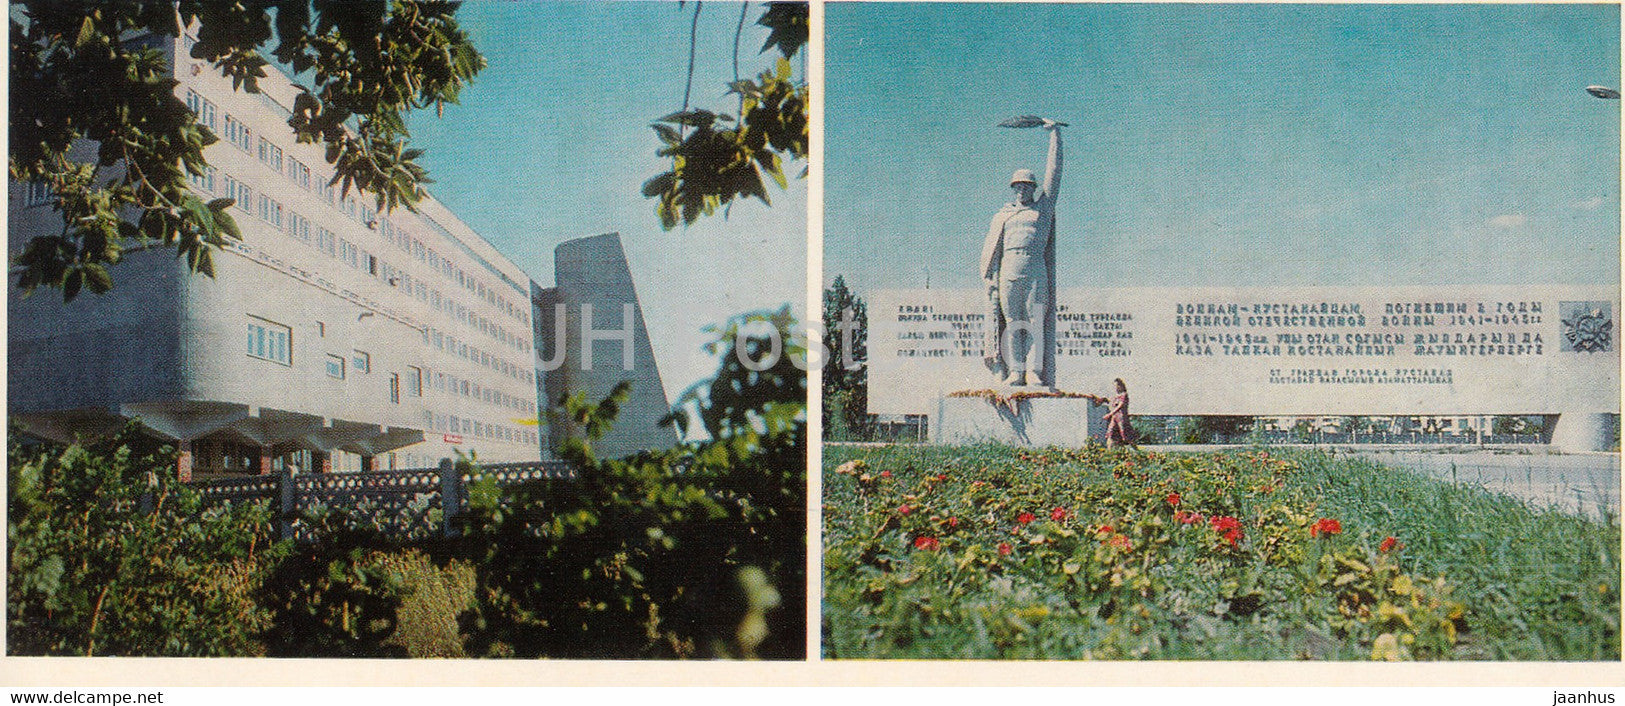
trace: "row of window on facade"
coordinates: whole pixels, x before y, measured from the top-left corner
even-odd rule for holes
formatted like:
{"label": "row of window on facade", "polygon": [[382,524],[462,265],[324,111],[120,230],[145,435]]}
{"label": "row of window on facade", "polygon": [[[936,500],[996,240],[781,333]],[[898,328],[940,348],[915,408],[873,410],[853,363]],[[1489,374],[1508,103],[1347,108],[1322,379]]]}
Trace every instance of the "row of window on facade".
{"label": "row of window on facade", "polygon": [[[374,210],[351,197],[338,204],[335,187],[328,180],[313,178],[310,168],[262,136],[256,141],[251,129],[229,114],[225,115],[225,139],[304,188],[313,191],[347,215],[375,228],[381,223]],[[529,313],[454,264],[385,218],[381,225],[385,238],[428,266],[527,327],[530,323]],[[312,232],[308,218],[288,211],[281,203],[261,193],[256,197],[244,183],[226,175],[224,195],[233,199],[244,212],[255,215],[309,244]],[[380,275],[380,265],[375,257],[317,226],[316,247],[360,270],[364,263],[370,275]],[[529,339],[506,330],[459,304],[458,320],[525,354],[532,351]],[[185,101],[200,123],[217,130],[217,107],[194,90],[188,89]],[[428,295],[421,282],[414,284],[409,275],[383,263],[385,281],[423,300]],[[23,204],[34,206],[49,204],[53,196],[47,184],[29,182]],[[215,168],[209,166],[204,173],[190,176],[194,185],[210,194],[217,193]]]}
{"label": "row of window on facade", "polygon": [[[258,471],[264,449],[257,445],[219,437],[210,437],[192,441],[195,476],[225,473],[253,473]],[[286,469],[295,468],[303,473],[315,467],[315,457],[310,449],[279,445],[271,451],[271,473],[280,473]],[[408,451],[384,453],[376,457],[377,470],[390,471],[409,469],[435,468],[440,457]],[[362,455],[336,449],[328,451],[327,464],[333,473],[358,472],[362,470]]]}
{"label": "row of window on facade", "polygon": [[1490,429],[1498,415],[1452,417],[1448,416],[1363,416],[1291,417],[1262,417],[1258,419],[1259,427],[1267,431],[1278,431],[1292,429],[1305,423],[1313,431],[1322,431],[1336,433],[1443,433],[1466,434]]}
{"label": "row of window on facade", "polygon": [[[241,181],[229,175],[223,175],[224,195],[237,201],[239,207],[295,239],[371,276],[376,277],[454,319],[512,348],[527,351],[530,346],[520,336],[507,332],[455,300],[430,287],[421,279],[414,281],[410,275],[382,262],[372,254],[321,226],[313,226],[309,219],[284,207],[280,202],[262,193],[256,195]],[[534,383],[533,376],[526,367],[515,364],[465,343],[458,346],[437,348],[523,382]],[[193,177],[195,187],[212,192],[216,173],[212,166],[202,175]]]}
{"label": "row of window on facade", "polygon": [[[293,366],[291,327],[251,316],[247,325],[247,352],[249,356],[282,364],[288,366]],[[327,354],[326,370],[329,376],[339,379],[346,378],[347,365],[352,366],[355,373],[371,373],[370,354],[356,349],[349,358],[331,353]],[[422,371],[414,366],[408,366],[414,373],[411,377],[416,378],[410,389],[413,396],[422,396]]]}
{"label": "row of window on facade", "polygon": [[540,437],[535,431],[494,424],[455,415],[434,413],[426,411],[424,415],[424,422],[434,431],[446,434],[455,434],[467,436],[477,439],[486,439],[516,443],[537,444]]}
{"label": "row of window on facade", "polygon": [[[496,287],[487,287],[484,282],[456,267],[449,258],[443,258],[434,249],[425,246],[423,242],[389,219],[381,219],[379,230],[383,238],[411,257],[433,269],[439,271],[449,280],[455,282],[488,304],[497,308],[509,316],[528,326],[530,322],[529,312],[500,294]],[[452,237],[447,233],[446,237],[449,241]],[[474,258],[479,256],[470,253]]]}
{"label": "row of window on facade", "polygon": [[48,185],[42,182],[27,182],[24,199],[24,206],[35,206],[49,204],[54,197]]}
{"label": "row of window on facade", "polygon": [[[248,355],[292,366],[291,331],[288,327],[258,319],[251,319],[248,325]],[[466,434],[475,438],[520,443],[536,443],[535,434],[520,429],[455,415],[434,415],[439,419],[432,424],[435,431]],[[350,374],[371,374],[372,368],[369,353],[357,350],[347,356],[330,353],[325,355],[326,375],[336,379],[344,379]],[[425,370],[408,365],[405,374],[390,372],[388,394],[391,403],[400,404],[402,396],[423,397]],[[482,390],[479,385],[453,376],[449,382],[454,388],[460,385],[463,396],[480,397],[483,391],[486,402],[497,404],[499,391],[488,389]],[[504,398],[505,406],[517,409],[520,405],[516,399]],[[446,389],[447,377],[442,372],[437,378],[441,389]],[[430,413],[426,412],[426,421],[430,421]]]}
{"label": "row of window on facade", "polygon": [[[285,206],[279,201],[263,193],[255,194],[244,182],[226,174],[222,178],[225,196],[232,198],[243,211],[258,218],[290,236],[380,280],[493,339],[522,353],[530,353],[531,345],[524,336],[509,331],[452,298],[429,286],[420,278],[414,280],[411,274],[392,265],[321,226],[313,226],[309,219]],[[215,193],[217,171],[211,166],[202,174],[192,176],[194,186],[209,193]]]}
{"label": "row of window on facade", "polygon": [[534,372],[530,369],[518,366],[469,344],[465,341],[460,341],[450,334],[430,327],[429,332],[432,345],[437,349],[506,376],[530,384],[534,384]]}
{"label": "row of window on facade", "polygon": [[[340,201],[330,180],[313,174],[309,167],[297,159],[285,154],[279,146],[262,136],[256,137],[244,123],[228,113],[224,121],[225,139],[306,190],[314,192],[340,211],[370,228],[381,230],[386,239],[416,259],[525,326],[531,323],[528,309],[500,295],[495,287],[488,287],[476,277],[458,268],[450,258],[444,257],[389,219],[381,219],[373,208],[350,196]],[[201,124],[216,130],[216,106],[194,90],[187,89],[186,102]],[[511,344],[528,346],[528,341],[510,335],[503,340]],[[212,182],[213,174],[204,177]],[[239,199],[239,205],[248,203]],[[528,353],[528,347],[519,349]]]}
{"label": "row of window on facade", "polygon": [[[530,313],[525,304],[517,304],[500,295],[495,287],[487,287],[478,282],[476,294],[523,324],[530,325]],[[333,203],[332,186],[327,182],[312,183],[309,169],[295,160],[297,168],[291,167],[288,176],[307,189],[315,189],[352,218],[357,216],[356,205],[352,200],[341,205]],[[198,121],[216,130],[217,110],[213,103],[204,98],[194,90],[188,89],[186,104],[199,116]],[[228,114],[226,125],[228,140],[251,154],[255,146],[251,130]],[[262,137],[259,144],[261,160],[270,163],[274,162],[280,172],[282,152]],[[469,256],[523,294],[523,288],[503,274],[477,253],[468,250]],[[450,243],[456,239],[431,218],[425,217],[427,224]],[[197,38],[182,33],[183,50],[189,53]],[[363,205],[360,219],[364,223],[372,222],[376,214]],[[414,250],[421,247],[421,241],[409,239],[400,246]],[[475,278],[469,276],[464,278],[475,292]],[[267,100],[284,114],[288,112],[286,108]],[[387,229],[391,227],[386,219],[382,224]]]}
{"label": "row of window on facade", "polygon": [[483,386],[477,382],[443,371],[425,369],[424,376],[427,385],[441,392],[472,399],[514,410],[534,418],[537,410],[532,398],[511,395],[499,389],[487,385]]}
{"label": "row of window on facade", "polygon": [[[399,373],[391,374],[390,401],[399,404],[404,382],[406,394],[411,397],[423,397],[427,380],[431,381],[435,389],[449,394],[479,401],[534,416],[537,410],[534,401],[440,371],[432,371],[427,368],[409,365],[403,380]],[[293,367],[291,328],[265,319],[250,317],[247,330],[247,352],[249,356]],[[345,380],[349,373],[368,374],[372,372],[370,354],[356,349],[349,357],[332,353],[326,353],[325,365],[327,376]]]}
{"label": "row of window on facade", "polygon": [[[484,332],[495,337],[519,338],[499,329],[449,297],[443,297],[438,289],[429,289],[421,280],[411,283],[409,274],[396,274],[388,264],[380,265],[377,258],[323,227],[314,226],[314,243],[309,220],[284,208],[279,202],[262,194],[257,195],[257,209],[250,209],[243,204],[255,203],[256,196],[242,182],[228,175],[223,178],[226,196],[235,199],[244,210],[281,229],[291,236],[357,269],[367,270],[370,275],[387,277],[392,282],[405,278],[405,282],[394,285],[415,292],[416,297],[445,314],[476,328],[484,327]],[[528,368],[514,364],[457,339],[452,334],[430,327],[428,337],[436,349],[529,384],[534,384],[534,373]],[[47,185],[30,182],[25,201],[30,205],[46,203],[52,198]],[[195,186],[213,193],[215,170],[211,167],[205,175],[193,177]]]}

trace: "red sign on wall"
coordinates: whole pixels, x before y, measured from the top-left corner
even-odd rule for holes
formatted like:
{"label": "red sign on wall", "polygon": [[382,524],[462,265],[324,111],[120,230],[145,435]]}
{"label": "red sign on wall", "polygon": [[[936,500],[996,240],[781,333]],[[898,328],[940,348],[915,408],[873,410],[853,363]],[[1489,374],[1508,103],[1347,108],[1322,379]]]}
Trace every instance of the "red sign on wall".
{"label": "red sign on wall", "polygon": [[443,442],[454,444],[459,444],[463,443],[463,438],[461,435],[447,434],[443,436]]}

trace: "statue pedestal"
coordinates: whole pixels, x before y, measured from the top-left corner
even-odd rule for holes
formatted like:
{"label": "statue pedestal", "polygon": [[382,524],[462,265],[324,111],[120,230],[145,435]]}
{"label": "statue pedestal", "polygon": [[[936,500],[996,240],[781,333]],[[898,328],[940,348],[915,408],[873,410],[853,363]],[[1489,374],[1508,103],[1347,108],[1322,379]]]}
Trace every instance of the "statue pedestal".
{"label": "statue pedestal", "polygon": [[952,445],[994,442],[1026,447],[1082,447],[1091,439],[1104,445],[1106,438],[1106,406],[1086,398],[1064,397],[1027,397],[1008,399],[1009,394],[1023,392],[1028,388],[1008,388],[995,391],[1002,399],[996,401],[983,397],[940,397],[935,412],[928,421],[929,436],[931,443]]}

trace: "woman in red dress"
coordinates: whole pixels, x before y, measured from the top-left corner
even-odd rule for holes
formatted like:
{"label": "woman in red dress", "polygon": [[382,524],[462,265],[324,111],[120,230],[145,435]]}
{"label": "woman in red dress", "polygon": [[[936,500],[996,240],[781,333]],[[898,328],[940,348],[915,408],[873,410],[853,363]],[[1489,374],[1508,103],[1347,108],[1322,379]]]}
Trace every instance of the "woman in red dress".
{"label": "woman in red dress", "polygon": [[1129,424],[1129,400],[1126,385],[1120,377],[1114,380],[1116,393],[1110,400],[1107,415],[1108,424],[1107,431],[1107,447],[1111,448],[1120,445],[1133,445],[1132,428]]}

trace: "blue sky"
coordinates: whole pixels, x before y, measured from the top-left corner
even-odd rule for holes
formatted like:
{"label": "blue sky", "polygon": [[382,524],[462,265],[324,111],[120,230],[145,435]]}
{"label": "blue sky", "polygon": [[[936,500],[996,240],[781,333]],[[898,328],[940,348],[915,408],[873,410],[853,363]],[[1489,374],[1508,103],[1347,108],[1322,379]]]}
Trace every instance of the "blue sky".
{"label": "blue sky", "polygon": [[[806,181],[792,179],[788,192],[769,184],[771,209],[754,200],[735,204],[726,221],[720,214],[683,230],[661,231],[652,200],[640,195],[642,182],[669,167],[654,155],[659,143],[648,124],[682,107],[693,2],[679,9],[675,2],[481,2],[466,2],[456,15],[489,63],[442,119],[425,110],[410,118],[414,146],[428,150],[421,162],[431,171],[430,193],[545,286],[553,281],[553,248],[561,241],[618,230],[626,248],[664,384],[670,397],[715,371],[717,363],[700,349],[709,339],[700,329],[740,313],[790,303],[804,316],[806,292]],[[733,113],[736,99],[723,94],[732,78],[733,37],[741,6],[737,3],[705,2],[701,13],[692,105]],[[758,54],[767,32],[754,24],[764,6],[751,3],[740,51],[741,73],[748,77],[771,65],[774,55]],[[798,162],[785,169],[793,177],[805,167]]]}
{"label": "blue sky", "polygon": [[1010,197],[1005,183],[1014,167],[1043,168],[1044,133],[993,127],[1011,115],[1038,114],[1064,121],[1067,156],[1058,216],[1058,276],[1062,287],[1619,283],[1619,103],[1588,96],[1586,85],[1620,86],[1618,5],[1436,6],[1372,5],[998,5],[839,3],[827,6],[825,283],[842,274],[856,289],[973,286],[976,259],[991,215]]}

